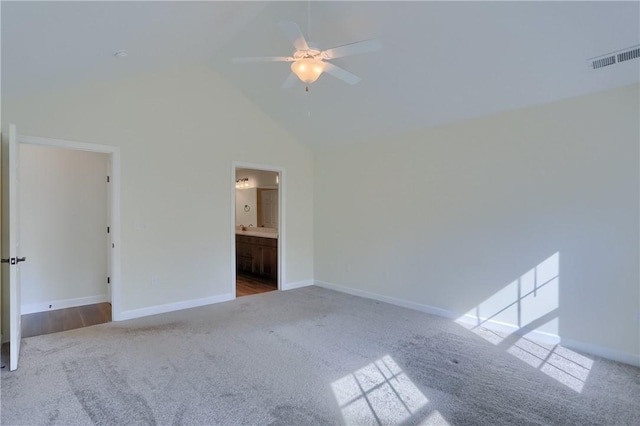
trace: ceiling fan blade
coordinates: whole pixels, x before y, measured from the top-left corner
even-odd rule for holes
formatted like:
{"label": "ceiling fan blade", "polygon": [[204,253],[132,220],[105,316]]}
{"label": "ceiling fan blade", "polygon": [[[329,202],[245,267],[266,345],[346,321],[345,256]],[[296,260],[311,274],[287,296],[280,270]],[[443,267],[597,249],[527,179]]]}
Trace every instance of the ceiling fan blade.
{"label": "ceiling fan blade", "polygon": [[298,81],[298,78],[292,71],[287,78],[283,83],[281,86],[282,89],[289,89],[294,86],[297,81]]}
{"label": "ceiling fan blade", "polygon": [[292,57],[237,57],[232,60],[235,63],[245,63],[266,62],[293,62],[295,59]]}
{"label": "ceiling fan blade", "polygon": [[327,62],[325,62],[325,66],[324,71],[325,72],[352,85],[356,84],[361,81],[361,78],[349,72],[344,69]]}
{"label": "ceiling fan blade", "polygon": [[278,23],[285,36],[290,40],[297,50],[309,50],[309,47],[299,27],[295,22],[286,21],[282,21]]}
{"label": "ceiling fan blade", "polygon": [[333,59],[346,56],[377,51],[381,49],[382,45],[380,41],[376,39],[372,39],[358,42],[356,42],[322,51],[322,54],[323,59]]}

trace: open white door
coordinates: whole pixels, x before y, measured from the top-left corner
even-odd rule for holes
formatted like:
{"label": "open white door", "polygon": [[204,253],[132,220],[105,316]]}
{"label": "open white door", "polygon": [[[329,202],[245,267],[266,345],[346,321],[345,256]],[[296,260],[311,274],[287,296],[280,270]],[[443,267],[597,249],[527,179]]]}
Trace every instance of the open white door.
{"label": "open white door", "polygon": [[20,349],[21,337],[21,308],[19,263],[25,260],[25,258],[20,258],[20,250],[18,206],[18,192],[19,188],[18,179],[18,158],[19,150],[15,125],[11,124],[9,131],[9,234],[9,257],[8,261],[10,270],[9,277],[9,316],[10,338],[10,371],[17,370]]}

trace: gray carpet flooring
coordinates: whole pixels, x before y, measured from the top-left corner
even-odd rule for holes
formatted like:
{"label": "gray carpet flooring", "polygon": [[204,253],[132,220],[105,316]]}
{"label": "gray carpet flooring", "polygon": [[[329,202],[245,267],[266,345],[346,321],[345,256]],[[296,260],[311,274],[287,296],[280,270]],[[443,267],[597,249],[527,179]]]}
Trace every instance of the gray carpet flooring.
{"label": "gray carpet flooring", "polygon": [[1,424],[78,424],[131,425],[135,424],[234,425],[388,424],[487,425],[515,424],[640,425],[640,369],[578,353],[559,347],[541,345],[516,336],[505,336],[482,329],[471,330],[445,319],[383,303],[313,287],[289,291],[260,294],[210,306],[24,339],[19,370],[1,373]]}

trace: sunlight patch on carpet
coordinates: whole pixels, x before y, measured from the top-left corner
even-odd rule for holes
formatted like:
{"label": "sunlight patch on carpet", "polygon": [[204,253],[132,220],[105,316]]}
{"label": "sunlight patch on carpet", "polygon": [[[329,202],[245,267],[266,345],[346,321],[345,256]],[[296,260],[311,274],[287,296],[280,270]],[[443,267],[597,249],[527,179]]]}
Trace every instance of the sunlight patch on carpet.
{"label": "sunlight patch on carpet", "polygon": [[335,381],[331,385],[335,397],[341,410],[343,418],[346,424],[399,424],[408,419],[420,409],[426,405],[429,401],[389,355],[385,356],[362,368]]}
{"label": "sunlight patch on carpet", "polygon": [[450,426],[450,425],[444,418],[439,411],[435,410],[422,422],[418,424],[423,425],[429,425],[446,426]]}
{"label": "sunlight patch on carpet", "polygon": [[506,351],[551,377],[566,386],[579,393],[581,393],[590,371],[593,365],[593,360],[561,346],[555,345],[550,349],[542,345],[522,337]]}

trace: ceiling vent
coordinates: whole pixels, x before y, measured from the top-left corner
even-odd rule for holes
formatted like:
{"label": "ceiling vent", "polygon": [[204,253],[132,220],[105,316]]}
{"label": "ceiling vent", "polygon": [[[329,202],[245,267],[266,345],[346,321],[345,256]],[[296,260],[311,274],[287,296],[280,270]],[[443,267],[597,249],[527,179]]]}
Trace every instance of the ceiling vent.
{"label": "ceiling vent", "polygon": [[640,47],[637,47],[627,51],[617,54],[617,62],[621,62],[633,59],[638,58],[640,57]]}
{"label": "ceiling vent", "polygon": [[640,58],[640,44],[632,47],[603,55],[593,58],[587,60],[589,67],[593,69],[597,69],[605,67],[634,59]]}

